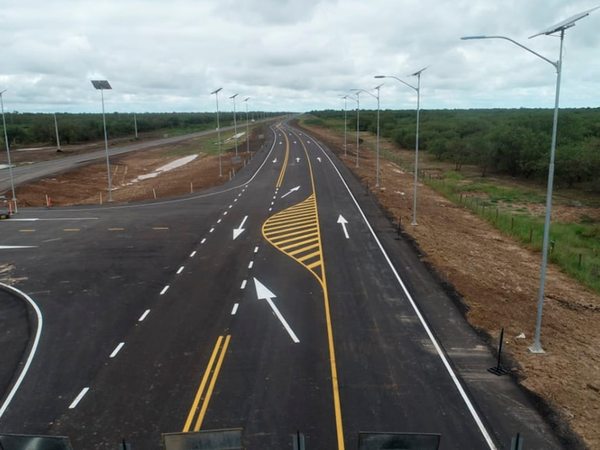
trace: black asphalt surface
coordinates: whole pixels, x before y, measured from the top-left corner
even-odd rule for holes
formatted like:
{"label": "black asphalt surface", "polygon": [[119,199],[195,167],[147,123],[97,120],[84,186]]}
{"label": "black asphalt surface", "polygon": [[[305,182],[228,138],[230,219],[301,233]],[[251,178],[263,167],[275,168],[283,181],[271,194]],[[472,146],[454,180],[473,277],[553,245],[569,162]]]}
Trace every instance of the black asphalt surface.
{"label": "black asphalt surface", "polygon": [[[285,125],[232,182],[197,195],[168,201],[116,207],[26,210],[18,218],[60,219],[28,222],[2,221],[2,245],[37,245],[34,249],[2,250],[2,259],[15,265],[14,277],[27,277],[18,285],[35,299],[44,314],[43,338],[29,373],[0,423],[0,432],[70,435],[76,449],[114,449],[123,437],[136,449],[160,449],[161,433],[194,430],[243,427],[246,449],[292,449],[291,435],[299,431],[306,435],[307,449],[356,449],[359,431],[441,433],[441,449],[508,448],[512,436],[520,431],[531,448],[560,448],[549,428],[509,378],[499,378],[484,371],[494,359],[407,241],[396,241],[388,222],[357,182],[333,156],[304,133]],[[261,229],[267,218],[308,198],[313,192],[311,177],[314,181],[326,278],[325,289],[314,274],[266,241]],[[271,300],[289,326],[288,331],[266,300],[257,298],[254,277],[275,295]],[[357,197],[379,240],[375,238],[349,190]],[[408,290],[403,289],[382,250],[386,251]],[[281,186],[277,191],[287,147],[290,151]],[[341,213],[347,221],[348,240],[337,220]],[[232,231],[243,223],[244,231],[234,240]],[[75,403],[84,388],[90,389]]]}

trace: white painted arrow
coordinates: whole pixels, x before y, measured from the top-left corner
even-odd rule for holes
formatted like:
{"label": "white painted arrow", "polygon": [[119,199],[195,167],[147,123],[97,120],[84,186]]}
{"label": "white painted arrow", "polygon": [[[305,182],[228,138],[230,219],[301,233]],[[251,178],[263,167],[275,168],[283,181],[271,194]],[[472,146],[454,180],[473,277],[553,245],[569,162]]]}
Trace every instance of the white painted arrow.
{"label": "white painted arrow", "polygon": [[266,300],[269,305],[288,333],[295,344],[300,342],[296,335],[271,299],[277,296],[273,293],[257,279],[253,278],[255,285],[256,292],[258,300]]}
{"label": "white painted arrow", "polygon": [[239,227],[233,229],[233,240],[234,240],[246,230],[243,228],[244,224],[248,217],[249,216],[244,216],[244,217]]}
{"label": "white painted arrow", "polygon": [[300,158],[298,156],[296,159],[297,164],[298,163],[300,162]]}
{"label": "white painted arrow", "polygon": [[347,220],[340,214],[338,218],[337,223],[341,224],[346,239],[349,239],[349,235],[347,230],[346,228]]}
{"label": "white painted arrow", "polygon": [[37,248],[37,246],[16,246],[0,245],[0,250],[15,249],[22,249],[33,248]]}
{"label": "white painted arrow", "polygon": [[321,163],[321,158],[319,157],[317,157],[318,162]]}
{"label": "white painted arrow", "polygon": [[293,192],[298,191],[300,188],[300,186],[297,186],[293,188],[285,194],[280,197],[283,198],[292,193]]}

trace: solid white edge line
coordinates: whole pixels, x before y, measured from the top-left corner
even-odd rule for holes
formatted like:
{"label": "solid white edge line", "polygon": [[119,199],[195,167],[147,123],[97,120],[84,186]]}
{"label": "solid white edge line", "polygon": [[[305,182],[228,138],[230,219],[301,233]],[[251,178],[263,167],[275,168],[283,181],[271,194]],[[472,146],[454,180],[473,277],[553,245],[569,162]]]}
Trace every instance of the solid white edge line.
{"label": "solid white edge line", "polygon": [[247,285],[247,280],[243,280],[243,283],[242,281],[240,289],[245,289],[246,283]]}
{"label": "solid white edge line", "polygon": [[184,266],[179,266],[181,267],[177,270],[176,274],[182,274],[180,273],[184,270]]}
{"label": "solid white edge line", "polygon": [[40,309],[33,299],[23,292],[18,289],[6,284],[0,282],[0,285],[4,288],[15,293],[26,300],[33,308],[35,312],[37,321],[37,327],[33,343],[26,361],[17,379],[1,407],[0,408],[0,418],[1,418],[10,404],[23,381],[30,367],[38,347],[41,336],[43,325],[43,317]]}
{"label": "solid white edge line", "polygon": [[440,346],[423,317],[418,307],[409,292],[380,241],[374,231],[357,201],[340,172],[330,157],[317,140],[312,139],[333,167],[345,187],[377,244],[380,250],[419,319],[428,336],[435,348],[447,371],[454,383],[462,398],[488,445],[491,450],[496,450],[497,448],[474,407],[456,374],[450,365],[445,355]]}
{"label": "solid white edge line", "polygon": [[109,356],[109,358],[114,358],[119,352],[123,347],[125,344],[125,342],[120,342]]}
{"label": "solid white edge line", "polygon": [[194,257],[196,255],[196,251],[192,251],[189,256],[190,257]]}
{"label": "solid white edge line", "polygon": [[170,287],[170,285],[166,285],[162,290],[160,293],[160,295],[164,295]]}
{"label": "solid white edge line", "polygon": [[231,315],[235,315],[237,312],[239,305],[238,303],[235,303],[232,309],[231,314]]}
{"label": "solid white edge line", "polygon": [[140,317],[138,320],[138,322],[140,322],[144,321],[148,314],[149,314],[151,310],[149,309],[147,309]]}
{"label": "solid white edge line", "polygon": [[69,409],[74,409],[82,399],[87,393],[88,392],[90,388],[88,387],[84,387],[73,401],[69,406]]}

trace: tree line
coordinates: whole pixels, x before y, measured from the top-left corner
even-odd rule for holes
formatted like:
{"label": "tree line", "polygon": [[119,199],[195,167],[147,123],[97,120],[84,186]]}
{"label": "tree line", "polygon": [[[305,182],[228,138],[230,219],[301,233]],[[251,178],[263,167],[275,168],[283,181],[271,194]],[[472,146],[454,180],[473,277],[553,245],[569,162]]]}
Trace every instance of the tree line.
{"label": "tree line", "polygon": [[[553,110],[543,109],[487,109],[483,110],[421,110],[420,131],[420,148],[431,153],[438,159],[452,162],[459,172],[463,164],[477,165],[483,177],[490,173],[507,174],[514,177],[545,179],[548,171]],[[600,108],[561,109],[559,115],[555,172],[556,182],[563,186],[572,187],[577,184],[584,184],[595,191],[600,191]],[[415,145],[415,127],[416,115],[414,111],[400,111],[386,110],[380,112],[380,135],[391,139],[403,148],[412,149]],[[360,111],[360,130],[376,133],[376,111]],[[343,121],[343,111],[311,111],[316,118]],[[348,111],[348,130],[356,130],[356,120],[353,111]]]}
{"label": "tree line", "polygon": [[[12,112],[6,114],[7,135],[11,147],[56,145],[55,125],[53,114],[39,113],[26,113]],[[216,113],[175,113],[142,113],[136,114],[138,132],[142,133],[162,130],[187,129],[197,131],[216,128]],[[61,144],[78,144],[102,140],[104,136],[102,115],[85,113],[56,113]],[[111,138],[134,136],[134,117],[132,113],[110,113],[106,115],[107,127],[107,135]],[[221,127],[233,125],[233,113],[225,112],[220,114]],[[245,124],[245,113],[237,113],[238,124]],[[250,112],[250,119],[254,115],[257,119],[259,113],[262,117],[263,113]],[[4,137],[2,133],[0,140],[4,148]]]}

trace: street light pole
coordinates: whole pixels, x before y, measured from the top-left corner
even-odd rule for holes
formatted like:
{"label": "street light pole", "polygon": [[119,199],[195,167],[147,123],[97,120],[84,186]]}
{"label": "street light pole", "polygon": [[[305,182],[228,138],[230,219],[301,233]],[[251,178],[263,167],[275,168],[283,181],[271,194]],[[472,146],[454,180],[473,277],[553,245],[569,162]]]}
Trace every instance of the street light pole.
{"label": "street light pole", "polygon": [[344,156],[347,157],[347,100],[348,96],[344,95],[342,98],[344,99]]}
{"label": "street light pole", "polygon": [[53,113],[55,129],[56,138],[57,146],[57,150],[61,150],[61,149],[58,126],[57,121],[56,113]]}
{"label": "street light pole", "polygon": [[10,154],[10,149],[7,132],[4,109],[3,104],[3,95],[6,89],[0,92],[0,102],[2,114],[2,118],[4,131],[4,137],[7,155],[7,159],[12,193],[12,199],[15,209],[15,213],[18,213],[17,198],[16,200],[14,181],[11,159]]}
{"label": "street light pole", "polygon": [[543,60],[551,64],[556,70],[556,79],[555,100],[549,165],[548,172],[546,206],[543,237],[541,269],[540,270],[540,283],[538,294],[536,321],[534,340],[533,344],[529,347],[529,351],[533,353],[544,353],[541,343],[541,329],[543,313],[543,308],[545,296],[545,282],[547,269],[548,251],[550,235],[553,183],[554,173],[558,118],[560,91],[562,69],[563,47],[565,30],[574,26],[575,22],[589,15],[596,7],[573,16],[545,30],[530,37],[531,38],[542,35],[552,35],[558,32],[560,33],[560,44],[558,61],[553,61],[547,58],[510,38],[503,36],[470,36],[462,37],[463,40],[484,39],[501,39],[506,40],[531,53]]}
{"label": "street light pole", "polygon": [[135,139],[138,139],[138,132],[137,119],[135,111],[133,114],[134,121],[134,125]]}
{"label": "street light pole", "polygon": [[360,167],[359,166],[359,132],[360,122],[359,118],[360,112],[360,92],[356,92],[357,110],[357,115],[356,136],[356,168]]}
{"label": "street light pole", "polygon": [[250,138],[249,131],[249,124],[248,107],[248,103],[249,97],[245,97],[244,101],[246,108],[246,133],[247,151],[248,155],[250,153],[249,142]]}
{"label": "street light pole", "polygon": [[377,95],[375,95],[370,92],[363,89],[353,89],[357,92],[363,92],[373,97],[377,100],[377,127],[376,150],[376,187],[379,187],[380,183],[379,181],[380,177],[380,153],[379,148],[380,134],[379,130],[380,130],[379,122],[380,110],[380,91],[382,84],[373,88],[377,91]]}
{"label": "street light pole", "polygon": [[236,111],[236,104],[235,99],[239,94],[237,93],[228,98],[233,99],[234,115],[234,130],[235,150],[235,155],[238,156],[238,143],[237,132]]}
{"label": "street light pole", "polygon": [[92,83],[95,89],[100,90],[101,94],[103,124],[104,132],[105,150],[107,170],[109,202],[112,202],[112,183],[110,167],[108,148],[107,132],[105,114],[104,100],[103,91],[106,89],[112,89],[112,88],[107,80],[91,80]]}
{"label": "street light pole", "polygon": [[420,84],[421,74],[426,68],[426,67],[410,75],[417,77],[417,86],[412,85],[395,76],[376,75],[375,78],[392,78],[416,91],[417,95],[417,103],[416,126],[415,149],[414,178],[413,185],[413,216],[411,226],[417,226],[417,202],[418,180],[419,145],[420,112]]}
{"label": "street light pole", "polygon": [[218,94],[222,89],[223,88],[219,88],[212,92],[211,91],[211,95],[215,95],[216,100],[217,122],[218,145],[219,151],[219,177],[222,177],[222,151],[221,134],[220,130],[219,109]]}

